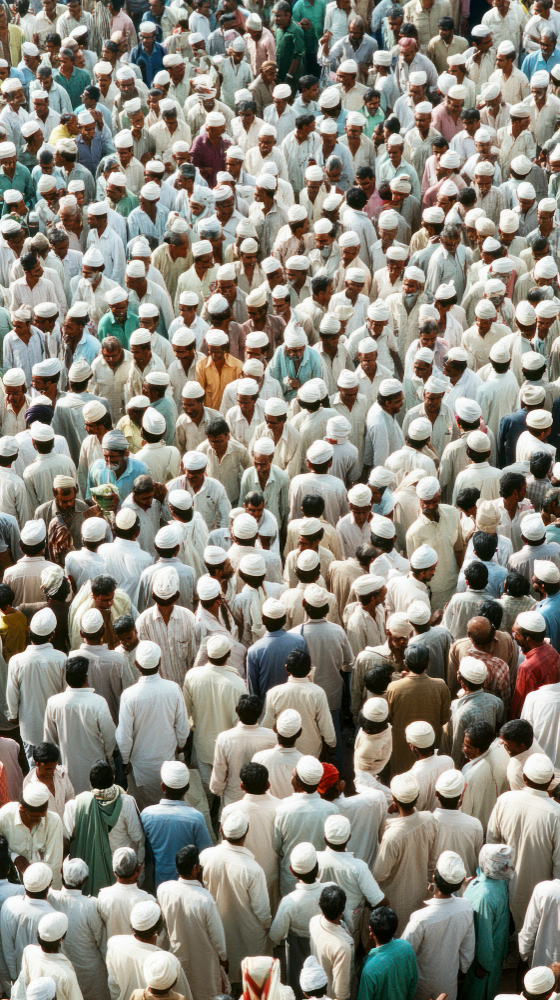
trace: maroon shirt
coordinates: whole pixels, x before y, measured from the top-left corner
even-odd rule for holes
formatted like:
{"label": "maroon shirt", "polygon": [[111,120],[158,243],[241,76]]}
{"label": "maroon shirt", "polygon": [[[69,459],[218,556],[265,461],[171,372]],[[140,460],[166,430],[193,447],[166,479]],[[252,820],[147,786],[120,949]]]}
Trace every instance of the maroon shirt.
{"label": "maroon shirt", "polygon": [[[200,135],[194,140],[191,150],[191,160],[192,164],[199,168],[204,178],[212,188],[216,185],[216,178],[217,172],[225,170],[225,162],[226,150],[231,144],[231,140],[226,136],[221,137],[218,147],[213,146],[206,135]],[[205,174],[203,170],[209,170],[210,174]]]}

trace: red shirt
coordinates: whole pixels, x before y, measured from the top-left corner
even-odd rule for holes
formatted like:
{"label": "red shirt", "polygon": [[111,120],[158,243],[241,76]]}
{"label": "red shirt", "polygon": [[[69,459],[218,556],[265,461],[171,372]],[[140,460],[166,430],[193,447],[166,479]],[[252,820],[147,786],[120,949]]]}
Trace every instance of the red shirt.
{"label": "red shirt", "polygon": [[546,640],[542,645],[528,652],[524,661],[518,669],[516,684],[511,706],[511,719],[520,717],[525,698],[529,692],[537,690],[543,685],[557,683],[560,679],[560,657],[557,651]]}

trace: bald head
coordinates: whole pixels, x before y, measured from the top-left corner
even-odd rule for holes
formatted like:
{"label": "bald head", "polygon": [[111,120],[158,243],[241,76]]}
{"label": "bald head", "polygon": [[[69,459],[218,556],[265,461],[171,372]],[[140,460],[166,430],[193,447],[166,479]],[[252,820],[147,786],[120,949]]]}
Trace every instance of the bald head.
{"label": "bald head", "polygon": [[480,616],[476,616],[471,619],[468,624],[467,633],[468,637],[477,645],[483,646],[488,644],[492,641],[494,634],[494,630],[491,624],[487,618]]}

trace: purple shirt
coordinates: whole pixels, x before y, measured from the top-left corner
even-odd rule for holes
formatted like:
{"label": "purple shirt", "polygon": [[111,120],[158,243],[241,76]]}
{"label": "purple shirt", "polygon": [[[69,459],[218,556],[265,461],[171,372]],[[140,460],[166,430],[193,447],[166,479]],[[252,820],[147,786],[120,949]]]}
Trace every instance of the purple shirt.
{"label": "purple shirt", "polygon": [[[204,178],[211,187],[215,187],[217,171],[225,171],[225,157],[227,148],[231,145],[231,140],[226,136],[221,137],[218,147],[213,146],[206,135],[200,135],[195,139],[191,149],[191,160],[192,164],[199,168]],[[204,173],[204,169],[210,169],[212,173],[208,176]]]}

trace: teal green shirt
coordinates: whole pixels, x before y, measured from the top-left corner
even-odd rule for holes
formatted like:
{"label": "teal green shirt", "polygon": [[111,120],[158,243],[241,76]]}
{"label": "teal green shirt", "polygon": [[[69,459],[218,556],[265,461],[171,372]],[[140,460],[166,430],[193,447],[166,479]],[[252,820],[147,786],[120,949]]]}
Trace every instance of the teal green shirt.
{"label": "teal green shirt", "polygon": [[[502,963],[508,954],[509,942],[509,880],[490,879],[478,869],[477,875],[467,887],[463,896],[472,904],[476,937],[476,951],[474,961],[466,976],[463,992],[463,996],[469,1000],[486,1000],[493,997],[500,992],[500,984],[502,972]],[[478,962],[489,974],[481,979],[474,974]]]}
{"label": "teal green shirt", "polygon": [[302,19],[307,18],[311,22],[312,30],[303,31],[305,46],[307,52],[316,52],[318,46],[319,40],[323,33],[326,7],[325,0],[315,0],[314,5],[307,0],[296,0],[292,12],[293,20],[299,23]]}
{"label": "teal green shirt", "polygon": [[176,405],[172,397],[166,394],[162,398],[152,402],[151,406],[160,412],[164,417],[166,422],[165,445],[173,445],[175,440],[175,428],[178,417],[178,413]]}
{"label": "teal green shirt", "polygon": [[79,106],[82,102],[82,95],[84,88],[91,83],[91,78],[89,73],[85,70],[74,67],[70,79],[68,79],[59,72],[55,73],[53,77],[54,82],[59,84],[68,93],[73,109]]}
{"label": "teal green shirt", "polygon": [[97,335],[99,341],[101,342],[107,337],[112,336],[116,337],[125,349],[129,349],[130,334],[140,327],[138,316],[130,310],[128,311],[124,326],[116,321],[110,309],[99,321]]}
{"label": "teal green shirt", "polygon": [[276,28],[275,33],[277,70],[278,80],[284,81],[293,60],[298,58],[299,64],[293,74],[296,81],[303,72],[303,62],[306,50],[306,46],[303,29],[292,20],[286,29]]}
{"label": "teal green shirt", "polygon": [[366,137],[371,139],[376,126],[384,121],[385,117],[380,107],[375,116],[371,116],[365,105],[360,109],[362,115],[366,118],[366,124],[363,133]]}
{"label": "teal green shirt", "polygon": [[139,199],[135,196],[126,188],[126,194],[119,200],[121,201],[115,203],[114,210],[123,217],[127,218],[134,209],[139,206]]}
{"label": "teal green shirt", "polygon": [[32,180],[30,171],[27,167],[18,162],[16,165],[13,178],[6,176],[4,172],[4,168],[0,166],[0,197],[3,201],[3,196],[5,191],[11,189],[17,190],[21,192],[28,209],[34,206],[35,200],[35,186]]}
{"label": "teal green shirt", "polygon": [[387,944],[371,949],[363,965],[358,989],[357,1000],[412,1000],[416,991],[418,978],[416,958],[412,946],[407,942],[400,939],[394,939]]}

